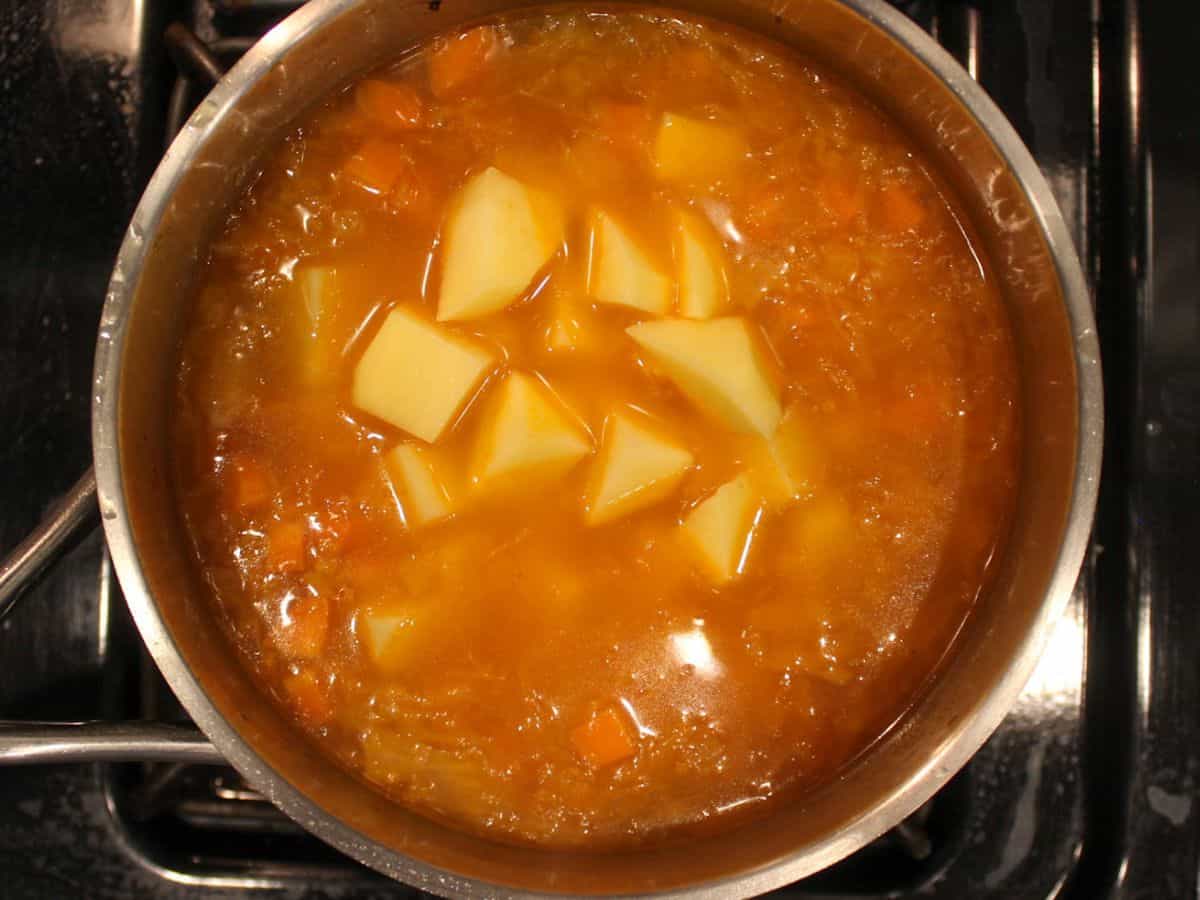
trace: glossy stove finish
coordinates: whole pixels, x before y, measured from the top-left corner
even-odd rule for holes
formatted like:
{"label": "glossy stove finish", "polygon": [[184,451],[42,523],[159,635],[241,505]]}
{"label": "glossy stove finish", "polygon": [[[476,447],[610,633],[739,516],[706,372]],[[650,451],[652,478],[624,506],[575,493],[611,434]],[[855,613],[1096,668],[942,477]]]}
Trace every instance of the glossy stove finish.
{"label": "glossy stove finish", "polygon": [[[1193,599],[1200,585],[1195,512],[1200,493],[1199,219],[1200,87],[1184,65],[1200,34],[1200,8],[1125,0],[896,0],[956,55],[1007,112],[1051,182],[1092,280],[1103,344],[1109,416],[1101,506],[1089,562],[1041,667],[1006,722],[958,778],[913,820],[831,870],[780,892],[795,897],[998,897],[1195,897],[1199,880],[1200,811],[1195,806],[1200,750],[1200,618]],[[87,465],[89,390],[94,334],[111,262],[129,214],[165,143],[174,77],[161,37],[168,21],[181,20],[231,55],[291,7],[275,0],[157,4],[119,0],[13,0],[0,16],[0,250],[6,262],[0,292],[0,450],[8,478],[0,482],[0,546],[10,547]],[[229,770],[202,767],[96,766],[0,770],[0,895],[7,897],[226,897],[269,886],[285,897],[369,898],[416,895],[346,861],[257,800]],[[0,628],[0,718],[183,717],[140,648],[97,535],[76,549]]]}

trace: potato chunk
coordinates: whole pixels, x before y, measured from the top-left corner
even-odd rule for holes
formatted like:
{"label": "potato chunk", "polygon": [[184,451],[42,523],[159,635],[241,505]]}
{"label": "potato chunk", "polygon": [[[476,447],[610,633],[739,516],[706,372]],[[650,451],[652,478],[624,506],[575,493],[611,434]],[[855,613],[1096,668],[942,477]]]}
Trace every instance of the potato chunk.
{"label": "potato chunk", "polygon": [[701,184],[718,180],[737,167],[747,157],[748,147],[742,134],[733,128],[711,121],[697,119],[667,112],[662,118],[655,140],[654,155],[657,172],[661,177],[672,181],[695,184]]}
{"label": "potato chunk", "polygon": [[823,463],[813,443],[813,438],[793,409],[785,414],[774,436],[769,439],[754,437],[745,455],[749,474],[770,509],[779,509],[798,499],[814,487],[823,471]]}
{"label": "potato chunk", "polygon": [[599,302],[631,308],[654,315],[664,315],[669,311],[672,301],[672,284],[668,276],[662,273],[639,243],[608,214],[602,211],[593,213],[588,266],[588,293]]}
{"label": "potato chunk", "polygon": [[694,214],[682,213],[677,217],[675,233],[675,251],[679,290],[678,309],[681,316],[694,319],[706,319],[720,314],[728,305],[729,292],[723,260],[724,251],[713,228]]}
{"label": "potato chunk", "polygon": [[531,479],[549,479],[563,474],[592,451],[591,437],[581,423],[572,416],[545,384],[533,376],[512,371],[499,387],[481,424],[471,455],[470,478],[481,489],[488,490],[514,483],[524,483]]}
{"label": "potato chunk", "polygon": [[298,290],[300,302],[304,311],[303,346],[301,353],[301,366],[304,378],[311,383],[325,382],[333,375],[340,348],[335,345],[333,333],[338,309],[343,303],[343,279],[335,267],[313,265],[295,269],[292,283]]}
{"label": "potato chunk", "polygon": [[389,470],[396,478],[406,520],[410,526],[420,526],[446,518],[455,511],[439,461],[435,457],[436,450],[410,442],[398,445],[387,454],[386,460]]}
{"label": "potato chunk", "polygon": [[529,287],[534,278],[563,244],[564,216],[551,199],[492,167],[471,178],[460,192],[444,230],[445,249],[437,316],[439,321],[462,320],[498,312],[519,298]]}
{"label": "potato chunk", "polygon": [[755,528],[762,512],[761,502],[755,491],[751,480],[743,473],[725,484],[690,511],[681,524],[681,532],[685,543],[693,552],[702,571],[715,584],[720,585],[729,582],[743,571],[749,552]]}
{"label": "potato chunk", "polygon": [[399,308],[390,312],[359,361],[354,373],[352,399],[355,406],[429,443],[437,440],[495,364],[496,360],[489,351],[451,332],[426,321],[410,310]]}
{"label": "potato chunk", "polygon": [[358,616],[358,630],[373,663],[386,670],[400,669],[411,655],[411,647],[417,623],[416,617],[410,613],[367,610]]}
{"label": "potato chunk", "polygon": [[771,374],[761,333],[742,317],[726,317],[700,321],[676,319],[638,323],[625,330],[646,351],[652,363],[681,389],[702,411],[736,431],[757,434],[767,439],[773,435],[782,415],[778,391]]}
{"label": "potato chunk", "polygon": [[645,417],[627,410],[611,414],[605,423],[599,457],[594,467],[585,502],[585,520],[592,525],[598,525],[626,515],[660,501],[676,488],[686,473],[694,465],[694,457],[690,451],[658,432]]}

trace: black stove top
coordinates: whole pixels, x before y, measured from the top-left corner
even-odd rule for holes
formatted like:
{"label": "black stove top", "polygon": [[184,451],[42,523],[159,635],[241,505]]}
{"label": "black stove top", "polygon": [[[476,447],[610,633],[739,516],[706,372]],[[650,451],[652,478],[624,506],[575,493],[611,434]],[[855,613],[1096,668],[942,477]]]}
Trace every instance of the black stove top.
{"label": "black stove top", "polygon": [[[1077,898],[1192,898],[1200,886],[1200,669],[1199,556],[1195,510],[1200,502],[1200,192],[1200,82],[1184,64],[1200,38],[1200,5],[1111,0],[896,0],[898,5],[954,53],[999,103],[1034,153],[1055,192],[1092,282],[1103,344],[1108,423],[1100,508],[1090,554],[1069,608],[1033,681],[997,733],[953,782],[906,824],[831,870],[779,892],[794,897]],[[162,36],[169,21],[182,21],[229,60],[292,6],[280,0],[184,0],[144,4],[118,0],[11,0],[0,9],[0,236],[0,421],[9,422],[0,441],[0,548],[12,547],[89,463],[89,392],[94,334],[111,265],[128,216],[169,135],[171,120],[198,90],[178,81]],[[223,898],[265,889],[284,897],[368,898],[417,895],[350,862],[282,818],[227,769],[158,764],[0,769],[0,896],[15,898]],[[0,719],[185,718],[141,648],[96,533],[74,550],[0,627]]]}

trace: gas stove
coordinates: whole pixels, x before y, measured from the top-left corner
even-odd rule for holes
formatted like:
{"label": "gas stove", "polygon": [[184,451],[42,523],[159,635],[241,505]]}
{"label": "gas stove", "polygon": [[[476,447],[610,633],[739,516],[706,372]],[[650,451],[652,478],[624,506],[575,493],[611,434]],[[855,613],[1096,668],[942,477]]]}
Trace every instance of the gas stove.
{"label": "gas stove", "polygon": [[[779,892],[793,897],[1194,898],[1200,885],[1200,809],[1194,809],[1200,768],[1200,622],[1193,599],[1200,586],[1194,510],[1200,498],[1200,320],[1193,290],[1200,279],[1199,83],[1183,67],[1200,34],[1200,7],[1107,0],[897,0],[896,4],[950,50],[1002,107],[1033,152],[1057,196],[1091,280],[1103,344],[1108,422],[1100,507],[1088,560],[1039,670],[1000,729],[952,783],[899,828],[833,868]],[[187,0],[150,4],[111,0],[13,0],[0,14],[0,251],[6,260],[0,294],[0,454],[9,477],[0,482],[0,547],[11,548],[88,465],[91,353],[107,280],[128,216],[171,135],[204,92],[214,67],[229,64],[295,5],[281,0]],[[0,768],[0,895],[13,898],[226,898],[271,889],[272,896],[346,898],[419,896],[347,860],[281,816],[228,768],[175,762]],[[85,538],[0,624],[0,718],[28,720],[146,719],[186,723],[183,712],[140,646],[97,532]]]}

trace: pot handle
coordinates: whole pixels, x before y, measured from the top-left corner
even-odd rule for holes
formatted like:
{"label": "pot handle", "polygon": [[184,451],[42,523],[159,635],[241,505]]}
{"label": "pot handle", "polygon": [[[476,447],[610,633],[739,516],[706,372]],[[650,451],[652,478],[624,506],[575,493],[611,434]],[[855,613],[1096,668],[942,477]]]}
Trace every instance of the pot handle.
{"label": "pot handle", "polygon": [[39,525],[0,562],[0,619],[4,618],[24,592],[33,585],[48,566],[74,545],[75,541],[96,526],[99,522],[94,471],[90,467],[63,498],[59,500]]}
{"label": "pot handle", "polygon": [[[83,763],[87,762],[152,761],[221,765],[225,760],[196,727],[150,722],[25,722],[0,720],[0,765]],[[0,620],[10,611],[26,590],[33,586],[45,569],[73,545],[76,540],[99,524],[95,472],[89,468],[39,525],[0,564]]]}
{"label": "pot handle", "polygon": [[165,724],[154,722],[26,722],[0,721],[0,765],[65,764],[97,762],[169,762],[193,764],[223,765],[226,761],[195,726]]}

